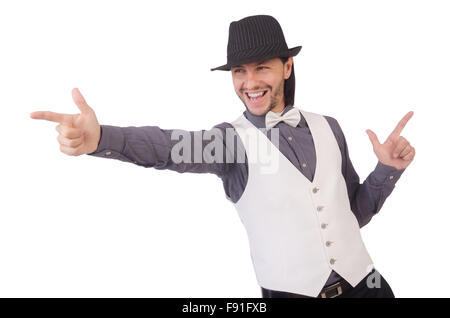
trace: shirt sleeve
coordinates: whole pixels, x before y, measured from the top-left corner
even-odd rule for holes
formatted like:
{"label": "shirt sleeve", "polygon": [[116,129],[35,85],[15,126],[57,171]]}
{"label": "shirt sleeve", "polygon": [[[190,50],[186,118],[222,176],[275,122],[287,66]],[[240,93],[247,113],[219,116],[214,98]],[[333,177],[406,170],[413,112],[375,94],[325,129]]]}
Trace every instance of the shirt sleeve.
{"label": "shirt sleeve", "polygon": [[342,155],[342,173],[346,182],[351,209],[358,221],[360,228],[368,224],[373,216],[379,212],[385,201],[392,192],[397,182],[405,169],[399,169],[383,164],[379,160],[375,168],[361,184],[360,179],[352,164],[349,154],[349,152],[345,137],[341,128],[336,119],[328,117],[328,119],[337,139]]}
{"label": "shirt sleeve", "polygon": [[[101,136],[97,150],[86,155],[105,158],[115,159],[149,168],[172,170],[181,173],[187,172],[196,173],[211,173],[221,176],[227,173],[234,161],[225,159],[228,156],[233,155],[225,145],[226,135],[226,128],[233,127],[228,123],[221,123],[208,130],[189,131],[178,129],[163,129],[157,126],[125,127],[106,125],[101,125]],[[174,145],[178,153],[171,153]]]}

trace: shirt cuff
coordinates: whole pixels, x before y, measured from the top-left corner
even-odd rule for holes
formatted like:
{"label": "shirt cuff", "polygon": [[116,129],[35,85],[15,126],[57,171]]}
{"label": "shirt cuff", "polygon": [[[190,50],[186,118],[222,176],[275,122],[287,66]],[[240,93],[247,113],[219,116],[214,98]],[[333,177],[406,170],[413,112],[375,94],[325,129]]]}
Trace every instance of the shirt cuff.
{"label": "shirt cuff", "polygon": [[389,184],[393,186],[398,180],[405,170],[406,169],[398,169],[394,167],[387,165],[383,164],[379,160],[372,174],[373,178],[374,181],[378,184]]}
{"label": "shirt cuff", "polygon": [[116,158],[120,156],[124,148],[125,142],[125,138],[121,127],[115,126],[105,125],[101,125],[101,135],[99,143],[96,151],[86,154],[89,155],[99,157]]}

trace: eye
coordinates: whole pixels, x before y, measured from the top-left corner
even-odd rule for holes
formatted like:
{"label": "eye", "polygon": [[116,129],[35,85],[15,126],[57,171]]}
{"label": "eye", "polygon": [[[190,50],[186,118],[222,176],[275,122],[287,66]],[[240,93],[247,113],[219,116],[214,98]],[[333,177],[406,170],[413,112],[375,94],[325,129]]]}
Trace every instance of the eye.
{"label": "eye", "polygon": [[236,73],[237,73],[243,70],[241,69],[237,69],[233,72]]}
{"label": "eye", "polygon": [[264,66],[260,66],[257,68],[269,68],[265,66]]}

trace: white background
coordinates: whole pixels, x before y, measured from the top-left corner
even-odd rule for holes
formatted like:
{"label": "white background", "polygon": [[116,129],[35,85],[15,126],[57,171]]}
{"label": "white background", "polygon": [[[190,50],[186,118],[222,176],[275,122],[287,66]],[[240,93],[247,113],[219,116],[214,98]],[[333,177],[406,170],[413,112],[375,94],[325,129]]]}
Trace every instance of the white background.
{"label": "white background", "polygon": [[88,156],[72,157],[59,152],[55,123],[30,119],[29,113],[38,109],[77,114],[78,109],[71,99],[71,88],[78,87],[102,124],[121,126],[155,125],[167,129],[176,128],[190,130],[209,129],[221,122],[235,120],[245,109],[233,90],[230,72],[209,70],[225,63],[229,23],[253,14],[270,14],[280,22],[289,48],[300,44],[304,48],[294,59],[296,75],[296,106],[302,109],[335,117],[342,127],[348,143],[350,156],[362,183],[375,166],[377,161],[365,129],[373,129],[382,143],[404,114],[413,109],[414,114],[402,134],[416,149],[416,158],[400,179],[378,215],[361,232],[377,268],[390,284],[397,297],[450,297],[448,174],[448,127],[450,74],[449,9],[444,1],[161,1],[2,1],[0,5],[0,127],[1,131],[0,252],[0,297],[262,297],[251,263],[246,232],[232,204],[226,200],[221,180],[211,173],[202,175],[143,168],[130,163]]}

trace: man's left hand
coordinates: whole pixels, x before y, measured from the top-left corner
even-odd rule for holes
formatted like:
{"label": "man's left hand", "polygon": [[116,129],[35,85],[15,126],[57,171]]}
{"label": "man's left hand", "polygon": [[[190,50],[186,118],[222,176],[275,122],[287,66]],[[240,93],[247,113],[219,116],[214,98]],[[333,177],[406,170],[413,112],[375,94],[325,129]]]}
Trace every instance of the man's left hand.
{"label": "man's left hand", "polygon": [[398,169],[403,169],[409,166],[409,164],[413,161],[415,154],[415,148],[411,146],[407,139],[399,135],[409,120],[413,115],[413,111],[410,111],[403,117],[383,144],[380,144],[376,135],[374,132],[368,129],[366,131],[372,143],[374,151],[380,162],[386,165],[392,166]]}

